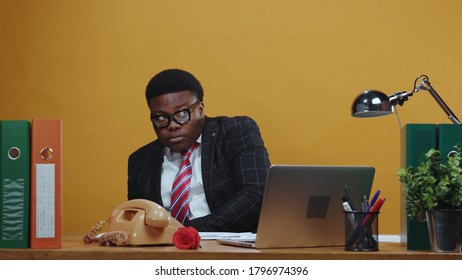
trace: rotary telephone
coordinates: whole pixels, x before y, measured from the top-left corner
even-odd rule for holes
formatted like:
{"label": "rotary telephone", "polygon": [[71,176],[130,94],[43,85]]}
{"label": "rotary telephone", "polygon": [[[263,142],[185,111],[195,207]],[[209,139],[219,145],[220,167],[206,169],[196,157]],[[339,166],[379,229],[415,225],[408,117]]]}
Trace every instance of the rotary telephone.
{"label": "rotary telephone", "polygon": [[[133,245],[137,246],[142,245],[172,244],[172,237],[175,231],[184,226],[169,215],[166,209],[151,201],[143,199],[133,199],[122,203],[112,210],[110,217],[107,221],[101,221],[88,232],[83,239],[85,243],[98,243],[101,245]],[[106,222],[110,222],[108,232],[97,234],[97,232],[101,231]]]}

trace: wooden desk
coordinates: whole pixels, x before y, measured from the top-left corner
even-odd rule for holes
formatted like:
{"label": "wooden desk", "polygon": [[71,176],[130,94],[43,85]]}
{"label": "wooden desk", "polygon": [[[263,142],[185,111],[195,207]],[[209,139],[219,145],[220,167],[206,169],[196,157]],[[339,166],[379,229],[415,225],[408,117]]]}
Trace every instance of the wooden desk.
{"label": "wooden desk", "polygon": [[343,247],[311,248],[269,249],[258,250],[221,245],[214,241],[201,241],[202,248],[195,250],[180,250],[173,246],[124,247],[112,247],[100,246],[96,244],[85,244],[81,241],[81,237],[64,237],[63,247],[60,249],[0,249],[0,259],[32,259],[55,260],[61,259],[68,260],[86,260],[97,259],[110,260],[119,259],[123,260],[136,259],[164,259],[171,260],[175,259],[198,260],[224,260],[228,259],[239,260],[269,260],[273,259],[280,260],[338,260],[349,259],[358,260],[371,259],[394,260],[401,260],[413,259],[417,260],[426,259],[462,259],[462,253],[437,253],[426,251],[409,251],[404,247],[396,243],[380,243],[378,252],[350,252],[344,251]]}

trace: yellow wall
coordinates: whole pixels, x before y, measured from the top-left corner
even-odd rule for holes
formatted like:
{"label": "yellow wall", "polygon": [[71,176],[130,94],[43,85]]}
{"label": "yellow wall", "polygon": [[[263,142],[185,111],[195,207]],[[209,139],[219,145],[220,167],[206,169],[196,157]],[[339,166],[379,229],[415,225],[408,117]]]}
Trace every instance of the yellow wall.
{"label": "yellow wall", "polygon": [[[275,1],[269,0],[243,1],[190,0],[182,1],[140,1],[106,0],[50,1],[0,0],[0,119],[62,118],[64,131],[64,234],[83,234],[99,220],[107,217],[114,206],[126,199],[126,168],[128,155],[137,148],[154,139],[144,98],[144,86],[154,74],[166,68],[179,67],[190,71],[201,80],[205,90],[205,108],[208,115],[249,115],[258,121],[273,164],[371,165],[376,167],[375,189],[380,188],[387,200],[380,217],[380,233],[396,235],[399,231],[399,184],[395,175],[400,163],[399,128],[395,115],[372,119],[355,119],[349,116],[352,100],[363,90],[373,88],[390,94],[396,91],[412,89],[414,79],[420,74],[427,74],[435,87],[456,114],[462,115],[460,76],[462,68],[461,1],[439,1],[423,0],[397,1],[360,0],[340,1]],[[445,116],[426,91],[417,94],[399,111],[402,123],[449,123]]]}

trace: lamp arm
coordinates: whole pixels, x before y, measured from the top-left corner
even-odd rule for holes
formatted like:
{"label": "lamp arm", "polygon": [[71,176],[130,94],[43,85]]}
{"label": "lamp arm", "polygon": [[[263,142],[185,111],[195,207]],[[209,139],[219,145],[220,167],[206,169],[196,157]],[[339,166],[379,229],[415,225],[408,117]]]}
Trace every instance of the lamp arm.
{"label": "lamp arm", "polygon": [[397,92],[389,97],[389,101],[390,105],[394,107],[397,105],[403,106],[404,102],[405,102],[410,99],[408,98],[412,96],[415,91],[410,92],[402,91],[401,92]]}
{"label": "lamp arm", "polygon": [[423,80],[420,85],[416,88],[418,92],[421,89],[427,90],[443,110],[451,121],[455,124],[461,124],[460,120],[459,120],[449,107],[443,100],[439,95],[436,90],[432,87],[428,79],[429,78],[425,76]]}

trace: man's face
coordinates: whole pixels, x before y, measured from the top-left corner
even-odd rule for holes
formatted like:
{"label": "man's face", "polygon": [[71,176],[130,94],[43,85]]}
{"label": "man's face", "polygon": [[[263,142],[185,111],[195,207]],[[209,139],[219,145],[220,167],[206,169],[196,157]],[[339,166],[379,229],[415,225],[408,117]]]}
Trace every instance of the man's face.
{"label": "man's face", "polygon": [[[202,132],[204,120],[204,105],[202,101],[195,104],[197,97],[190,91],[181,91],[179,92],[169,93],[154,97],[150,99],[148,104],[151,114],[151,118],[161,115],[166,115],[170,116],[170,122],[167,127],[159,128],[153,123],[154,129],[160,142],[175,152],[180,152],[186,150],[195,142]],[[175,113],[190,108],[190,121],[183,124],[179,124],[172,119],[172,115]]]}

